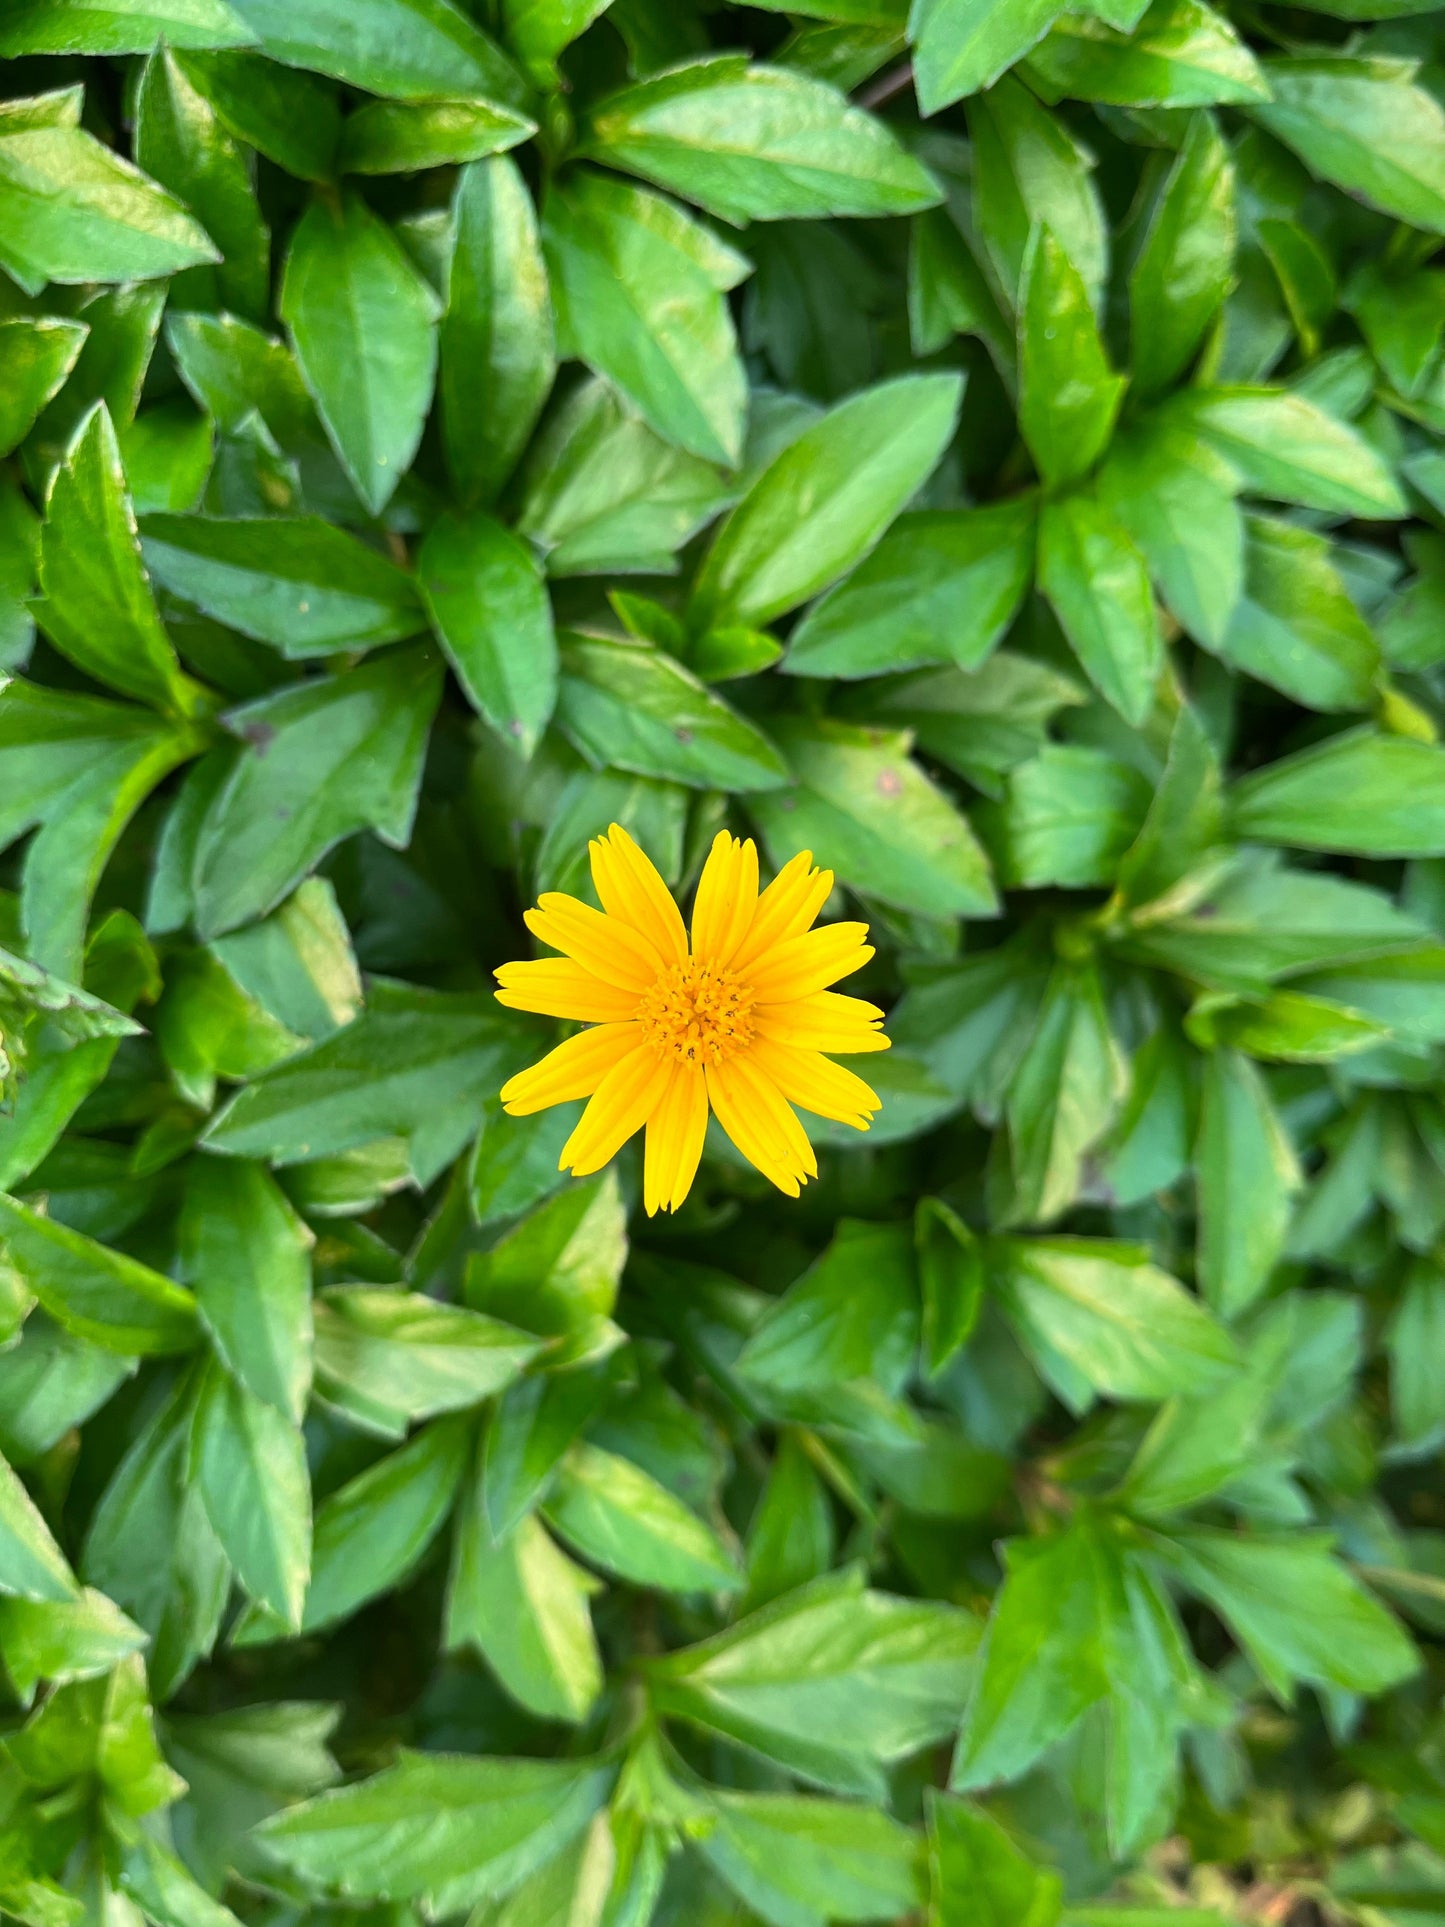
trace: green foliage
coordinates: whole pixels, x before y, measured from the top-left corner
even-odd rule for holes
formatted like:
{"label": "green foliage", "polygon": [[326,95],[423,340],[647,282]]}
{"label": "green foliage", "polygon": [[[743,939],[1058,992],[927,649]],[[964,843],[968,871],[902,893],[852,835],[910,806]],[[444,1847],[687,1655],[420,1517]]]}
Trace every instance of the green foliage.
{"label": "green foliage", "polygon": [[[761,0],[5,0],[0,20],[0,1918],[41,1927],[1179,1927],[1433,1927],[1445,1906],[1445,394],[1445,15],[1425,0]],[[765,872],[807,847],[837,878],[826,916],[867,920],[876,954],[851,987],[884,1007],[893,1049],[859,1066],[883,1100],[868,1137],[817,1119],[818,1182],[784,1199],[716,1137],[678,1214],[645,1217],[636,1147],[581,1182],[557,1172],[577,1106],[510,1119],[497,1093],[560,1033],[494,1002],[491,970],[531,952],[521,910],[548,889],[591,897],[587,840],[625,824],[684,901],[719,828],[756,838]]]}

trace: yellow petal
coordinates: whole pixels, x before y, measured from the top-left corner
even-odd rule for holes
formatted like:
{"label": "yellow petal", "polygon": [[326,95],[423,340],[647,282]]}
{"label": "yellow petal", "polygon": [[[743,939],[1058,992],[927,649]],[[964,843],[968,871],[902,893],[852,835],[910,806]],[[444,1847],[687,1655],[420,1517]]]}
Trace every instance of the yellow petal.
{"label": "yellow petal", "polygon": [[579,1178],[603,1167],[647,1121],[667,1089],[675,1060],[664,1058],[645,1045],[633,1050],[605,1074],[563,1149],[558,1169],[570,1169]]}
{"label": "yellow petal", "polygon": [[676,1063],[669,1088],[647,1122],[644,1165],[644,1203],[649,1217],[661,1209],[676,1210],[688,1195],[702,1152],[708,1113],[706,1085],[702,1072],[688,1065]]}
{"label": "yellow petal", "polygon": [[714,840],[698,884],[691,925],[693,954],[698,958],[725,967],[752,920],[758,898],[758,864],[756,847],[751,839],[741,842],[721,830]]}
{"label": "yellow petal", "polygon": [[624,1022],[635,1015],[638,994],[603,981],[566,957],[508,963],[494,971],[500,986],[495,998],[505,1006],[570,1020],[594,1023]]}
{"label": "yellow petal", "polygon": [[687,937],[682,917],[662,876],[625,829],[614,822],[606,835],[589,844],[593,880],[604,910],[612,918],[626,923],[648,939],[667,963],[683,962],[687,954]]}
{"label": "yellow petal", "polygon": [[884,1013],[866,1001],[824,990],[799,999],[753,1007],[752,1019],[756,1035],[799,1048],[841,1056],[890,1049],[891,1039],[879,1028]]}
{"label": "yellow petal", "polygon": [[663,962],[653,943],[629,926],[563,893],[546,893],[539,898],[539,906],[524,913],[526,925],[541,942],[568,955],[590,973],[622,989],[633,990],[639,995],[662,974]]}
{"label": "yellow petal", "polygon": [[874,1113],[881,1109],[881,1101],[864,1081],[841,1065],[834,1064],[815,1050],[804,1050],[757,1037],[749,1048],[748,1059],[772,1081],[786,1100],[812,1113],[866,1130]]}
{"label": "yellow petal", "polygon": [[707,1068],[708,1097],[725,1131],[742,1154],[787,1195],[796,1196],[806,1179],[817,1174],[816,1160],[801,1125],[775,1085],[749,1065],[746,1054]]}
{"label": "yellow petal", "polygon": [[768,954],[775,946],[807,931],[833,889],[833,872],[813,870],[811,852],[803,851],[788,862],[758,899],[753,919],[732,957],[732,966],[738,973]]}
{"label": "yellow petal", "polygon": [[875,954],[865,941],[869,928],[862,923],[846,922],[807,931],[771,948],[766,956],[750,967],[747,978],[758,1003],[777,1003],[803,998],[856,971]]}
{"label": "yellow petal", "polygon": [[592,1094],[612,1067],[640,1044],[641,1031],[637,1023],[602,1024],[566,1040],[535,1065],[515,1075],[502,1088],[500,1095],[505,1111],[517,1117]]}

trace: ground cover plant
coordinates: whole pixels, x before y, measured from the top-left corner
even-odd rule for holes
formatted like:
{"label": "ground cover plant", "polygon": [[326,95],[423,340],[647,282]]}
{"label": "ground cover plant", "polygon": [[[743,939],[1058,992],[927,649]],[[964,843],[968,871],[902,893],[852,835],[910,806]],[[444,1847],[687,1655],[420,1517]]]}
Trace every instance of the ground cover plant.
{"label": "ground cover plant", "polygon": [[[637,0],[3,0],[0,50],[0,1912],[32,1927],[648,1927],[1428,1926],[1445,1915],[1445,1083],[1445,110],[1445,30],[1419,0],[1080,0],[807,0],[796,10]],[[558,1172],[608,1040],[528,1070],[632,982],[583,998],[538,937],[597,927],[589,844],[605,896],[671,942],[713,848],[693,949],[727,975],[706,1030],[726,1065],[695,1179],[696,1082],[665,1162],[585,1128]],[[806,852],[789,875],[852,973],[830,986],[789,975],[793,1031],[756,1029],[731,908]],[[736,1026],[762,1068],[827,1113],[743,1115]],[[684,959],[658,997],[680,1053],[702,980]]]}

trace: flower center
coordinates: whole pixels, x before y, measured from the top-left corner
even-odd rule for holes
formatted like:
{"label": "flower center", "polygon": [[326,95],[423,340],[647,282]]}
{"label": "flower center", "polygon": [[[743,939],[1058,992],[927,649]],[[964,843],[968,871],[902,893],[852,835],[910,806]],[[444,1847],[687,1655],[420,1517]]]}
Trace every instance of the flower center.
{"label": "flower center", "polygon": [[668,968],[641,998],[636,1015],[650,1043],[660,1056],[671,1056],[699,1068],[720,1063],[752,1040],[752,993],[749,986],[707,962],[691,959]]}

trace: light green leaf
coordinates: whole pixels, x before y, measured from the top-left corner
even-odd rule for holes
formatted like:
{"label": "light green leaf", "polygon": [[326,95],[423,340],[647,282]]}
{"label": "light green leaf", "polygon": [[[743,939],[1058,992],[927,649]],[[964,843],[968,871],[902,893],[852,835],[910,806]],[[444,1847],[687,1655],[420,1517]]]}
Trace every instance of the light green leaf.
{"label": "light green leaf", "polygon": [[595,769],[625,769],[698,789],[723,788],[746,791],[775,789],[787,781],[788,765],[769,739],[668,654],[657,649],[570,632],[562,638],[558,723]]}
{"label": "light green leaf", "polygon": [[335,843],[367,826],[396,848],[409,839],[429,726],[441,694],[441,663],[432,649],[419,647],[377,658],[345,673],[286,688],[230,714],[227,724],[247,746],[219,791],[198,833],[194,873],[197,927],[204,936],[220,935],[273,909]]}
{"label": "light green leaf", "polygon": [[828,586],[869,551],[935,467],[953,433],[961,398],[961,379],[949,374],[926,374],[881,383],[837,405],[780,450],[756,478],[717,532],[694,589],[690,613],[695,630],[735,623],[761,627]]}
{"label": "light green leaf", "polygon": [[623,393],[657,434],[697,457],[736,466],[741,457],[746,388],[734,330],[723,294],[747,273],[747,264],[666,199],[599,173],[582,170],[552,189],[543,210],[543,241],[556,315],[560,353],[580,358]]}
{"label": "light green leaf", "polygon": [[520,77],[492,41],[450,0],[230,0],[272,59],[330,75],[368,92],[404,100],[467,92],[510,105],[520,97]]}
{"label": "light green leaf", "polygon": [[1151,708],[1162,659],[1162,646],[1144,558],[1100,494],[1090,489],[1077,489],[1043,506],[1039,530],[1038,583],[1092,683],[1125,720],[1137,726]]}
{"label": "light green leaf", "polygon": [[436,366],[436,325],[442,305],[387,226],[353,195],[336,204],[314,201],[292,236],[279,303],[302,372],[337,456],[370,512],[381,514],[416,452],[431,398]]}
{"label": "light green leaf", "polygon": [[36,612],[41,626],[62,653],[97,680],[163,710],[191,716],[206,706],[206,693],[184,673],[158,615],[144,567],[113,426],[103,401],[92,410],[50,486],[41,536],[40,577],[45,599]]}
{"label": "light green leaf", "polygon": [[300,1424],[311,1379],[310,1248],[315,1241],[263,1164],[202,1156],[189,1165],[179,1229],[182,1278],[195,1293],[200,1316],[227,1370],[254,1396]]}
{"label": "light green leaf", "polygon": [[600,103],[592,112],[583,151],[601,162],[638,174],[733,222],[909,213],[937,202],[938,187],[887,128],[826,83],[793,70],[751,62],[744,56],[722,53],[650,77]]}
{"label": "light green leaf", "polygon": [[26,291],[37,294],[47,281],[71,283],[149,280],[219,257],[217,248],[183,206],[128,162],[75,125],[54,124],[20,127],[0,120],[0,263]]}
{"label": "light green leaf", "polygon": [[687,1506],[634,1463],[590,1445],[578,1444],[562,1460],[553,1490],[543,1509],[547,1521],[561,1537],[590,1562],[635,1585],[676,1592],[729,1591],[742,1586],[742,1576],[731,1548]]}
{"label": "light green leaf", "polygon": [[266,1822],[260,1836],[284,1865],[319,1885],[359,1898],[424,1899],[436,1913],[455,1913],[508,1891],[578,1834],[606,1798],[614,1774],[594,1762],[474,1758],[448,1753],[403,1753],[398,1763],[353,1786],[325,1793]]}
{"label": "light green leaf", "polygon": [[1108,443],[1127,381],[1110,369],[1082,278],[1048,226],[1034,230],[1020,272],[1019,309],[1020,430],[1047,487],[1065,486],[1088,473]]}
{"label": "light green leaf", "polygon": [[256,1397],[220,1365],[212,1361],[202,1382],[194,1415],[189,1468],[211,1524],[244,1589],[294,1630],[299,1628],[310,1568],[311,1496],[304,1445],[298,1427],[273,1406]]}
{"label": "light green leaf", "polygon": [[1039,1365],[1051,1376],[1049,1360],[1059,1356],[1095,1390],[1115,1399],[1157,1399],[1224,1383],[1238,1362],[1233,1340],[1204,1307],[1173,1278],[1151,1263],[1141,1247],[1080,1238],[1008,1240],[996,1251],[996,1278],[1007,1312],[1027,1345],[1038,1348]]}
{"label": "light green leaf", "polygon": [[786,673],[847,680],[937,662],[951,662],[968,670],[984,660],[1004,635],[1023,598],[1032,574],[1036,511],[1031,499],[1025,498],[979,509],[916,512],[902,516],[864,562],[809,609],[792,631],[782,666]]}
{"label": "light green leaf", "polygon": [[490,516],[477,512],[465,517],[454,512],[441,516],[429,532],[417,560],[419,582],[442,647],[474,707],[500,733],[516,740],[524,756],[532,754],[552,713],[557,691],[557,651],[549,599],[530,546]]}
{"label": "light green leaf", "polygon": [[908,738],[895,732],[825,721],[793,723],[778,731],[779,744],[797,780],[795,786],[753,799],[749,806],[777,869],[802,846],[816,850],[850,887],[883,903],[933,916],[988,916],[998,908],[987,862],[967,820],[907,755]]}
{"label": "light green leaf", "polygon": [[228,520],[206,516],[155,514],[144,517],[141,539],[146,560],[157,580],[167,589],[242,634],[273,645],[292,658],[359,649],[416,634],[425,627],[425,617],[411,579],[391,562],[332,524],[313,517]]}
{"label": "light green leaf", "polygon": [[195,1304],[191,1295],[142,1263],[48,1218],[14,1199],[0,1195],[0,1249],[47,1311],[72,1333],[125,1356],[146,1356],[184,1352],[196,1345],[198,1334]]}

